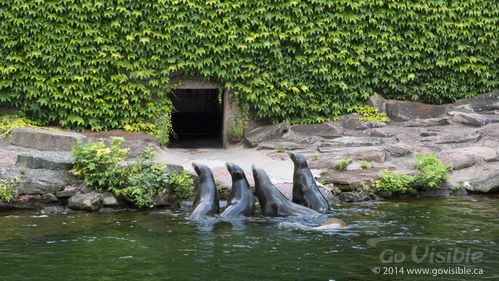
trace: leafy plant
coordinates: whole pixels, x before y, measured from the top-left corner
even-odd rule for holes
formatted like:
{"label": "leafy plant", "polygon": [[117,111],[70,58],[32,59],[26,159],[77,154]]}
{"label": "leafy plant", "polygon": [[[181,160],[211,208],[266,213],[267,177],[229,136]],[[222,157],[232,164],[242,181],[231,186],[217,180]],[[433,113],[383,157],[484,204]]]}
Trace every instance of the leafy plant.
{"label": "leafy plant", "polygon": [[0,179],[0,200],[1,200],[8,203],[9,202],[14,198],[16,197],[18,193],[17,186],[20,182],[20,178],[16,178],[12,179]]}
{"label": "leafy plant", "polygon": [[343,159],[335,163],[334,168],[335,170],[340,171],[346,171],[348,166],[349,166],[349,159]]}
{"label": "leafy plant", "polygon": [[362,161],[364,162],[361,162],[360,167],[361,169],[366,170],[370,168],[371,166],[372,165],[368,162],[366,161]]}
{"label": "leafy plant", "polygon": [[362,115],[362,121],[369,122],[388,122],[389,118],[387,114],[383,112],[379,112],[377,108],[366,105],[357,106],[359,105],[353,107],[353,112]]}
{"label": "leafy plant", "polygon": [[185,170],[181,172],[175,173],[171,173],[169,176],[168,182],[173,188],[174,193],[180,197],[180,198],[185,199],[191,198],[193,194],[193,189],[194,185],[193,180],[190,174]]}
{"label": "leafy plant", "polygon": [[126,180],[127,184],[119,187],[114,187],[110,190],[118,196],[125,198],[139,207],[152,206],[155,198],[158,193],[164,189],[168,181],[168,176],[166,170],[166,166],[161,164],[157,164],[153,162],[155,156],[155,152],[152,146],[148,144],[137,160],[138,161],[126,169]]}
{"label": "leafy plant", "polygon": [[276,152],[278,153],[282,153],[286,152],[286,148],[282,146],[280,146],[276,148]]}
{"label": "leafy plant", "polygon": [[157,119],[156,128],[157,126],[157,131],[155,135],[158,139],[160,145],[163,146],[167,146],[170,142],[170,136],[173,132],[173,129],[171,121],[171,115],[172,114],[168,113],[161,116]]}
{"label": "leafy plant", "polygon": [[442,163],[435,155],[425,154],[419,154],[417,157],[416,169],[419,173],[415,176],[412,176],[394,172],[381,171],[378,180],[374,182],[374,187],[379,190],[390,191],[400,193],[405,193],[414,189],[423,189],[428,188],[433,189],[438,188],[440,184],[447,179],[449,168]]}
{"label": "leafy plant", "polygon": [[155,153],[154,148],[148,145],[134,163],[128,166],[121,163],[127,157],[127,149],[120,148],[125,140],[122,138],[111,138],[110,145],[106,145],[104,141],[100,140],[96,142],[78,143],[73,150],[74,165],[72,171],[73,175],[82,178],[85,184],[99,191],[109,190],[119,197],[124,198],[138,207],[146,207],[152,205],[156,196],[162,191],[171,180],[171,175],[167,174],[166,165],[154,163]]}
{"label": "leafy plant", "polygon": [[120,165],[120,162],[125,160],[128,150],[121,147],[124,142],[124,138],[113,137],[110,142],[110,146],[106,145],[102,139],[96,142],[85,142],[87,143],[78,142],[73,149],[72,152],[74,163],[72,170],[72,174],[83,179],[85,184],[97,190],[116,190],[122,187],[126,184],[126,168]]}
{"label": "leafy plant", "polygon": [[0,115],[0,139],[2,139],[11,135],[12,131],[16,128],[36,128],[40,127],[38,122],[29,119],[25,117],[23,117],[16,115],[9,114],[5,115]]}
{"label": "leafy plant", "polygon": [[449,167],[445,166],[435,155],[427,154],[419,154],[417,157],[416,169],[420,172],[419,173],[416,178],[416,185],[421,188],[429,188],[431,189],[438,188],[440,184],[446,180],[448,176]]}
{"label": "leafy plant", "polygon": [[384,170],[379,173],[379,179],[373,182],[374,188],[380,191],[389,191],[399,193],[406,193],[414,188],[414,184],[415,178],[414,176],[404,174],[396,172],[391,172]]}
{"label": "leafy plant", "polygon": [[375,92],[389,98],[442,103],[499,88],[499,54],[496,50],[499,40],[499,25],[495,24],[499,8],[494,1],[418,1],[393,2],[361,0],[357,1],[252,1],[244,0],[222,1],[167,0],[161,1],[99,1],[89,0],[71,1],[57,0],[41,2],[37,0],[2,0],[0,8],[0,102],[10,103],[42,123],[53,122],[65,127],[80,129],[87,128],[98,131],[147,122],[154,123],[161,116],[172,111],[169,95],[171,91],[170,77],[178,73],[212,79],[219,82],[221,87],[232,90],[240,102],[255,110],[257,118],[305,123],[318,123],[346,112],[354,105],[363,102]]}

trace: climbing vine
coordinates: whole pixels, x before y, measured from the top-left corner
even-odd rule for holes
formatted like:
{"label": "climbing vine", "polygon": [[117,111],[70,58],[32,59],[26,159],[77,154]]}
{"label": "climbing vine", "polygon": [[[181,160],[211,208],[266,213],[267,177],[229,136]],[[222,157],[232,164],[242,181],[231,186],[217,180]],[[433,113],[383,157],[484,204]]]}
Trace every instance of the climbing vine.
{"label": "climbing vine", "polygon": [[225,87],[233,90],[239,101],[255,109],[257,117],[300,122],[317,122],[344,112],[376,92],[386,97],[440,103],[492,90],[499,87],[499,2],[495,0],[426,0],[406,1],[364,0],[261,0],[78,0],[2,0],[0,4],[0,101],[14,104],[19,110],[45,123],[57,123],[64,127],[102,130],[155,121],[158,117],[171,112],[172,106],[167,97],[171,89],[169,78],[174,74],[194,75],[215,80]]}

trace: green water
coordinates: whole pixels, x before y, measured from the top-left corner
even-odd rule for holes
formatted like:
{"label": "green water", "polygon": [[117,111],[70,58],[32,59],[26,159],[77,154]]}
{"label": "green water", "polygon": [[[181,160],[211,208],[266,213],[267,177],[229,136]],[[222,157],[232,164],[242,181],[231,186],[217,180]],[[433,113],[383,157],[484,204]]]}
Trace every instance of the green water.
{"label": "green water", "polygon": [[[232,223],[222,222],[200,224],[186,221],[184,213],[153,211],[105,214],[99,213],[75,213],[47,216],[31,211],[0,212],[0,280],[376,280],[499,280],[499,198],[468,197],[400,202],[369,202],[336,206],[332,216],[343,219],[348,225],[347,229],[323,231],[298,229],[285,221],[256,218]],[[483,270],[482,275],[409,275],[406,270],[412,268],[448,269],[457,267],[465,267],[471,270]],[[464,256],[469,260],[447,260],[439,263],[429,257],[454,255],[457,248],[457,258]],[[415,246],[416,250],[417,263],[410,254]],[[399,262],[391,262],[389,258],[396,255]],[[472,255],[482,256],[477,260],[470,262]],[[424,256],[425,246],[430,250]],[[380,273],[372,272],[378,266]]]}

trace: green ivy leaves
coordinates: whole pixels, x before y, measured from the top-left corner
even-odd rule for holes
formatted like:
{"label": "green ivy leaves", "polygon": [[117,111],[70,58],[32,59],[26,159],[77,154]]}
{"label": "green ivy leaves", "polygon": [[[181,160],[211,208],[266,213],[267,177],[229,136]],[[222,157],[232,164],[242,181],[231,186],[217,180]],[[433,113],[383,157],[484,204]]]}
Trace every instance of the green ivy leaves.
{"label": "green ivy leaves", "polygon": [[342,113],[375,92],[391,98],[440,103],[492,90],[499,87],[499,54],[497,50],[499,38],[499,2],[492,0],[467,1],[463,0],[444,1],[440,0],[397,1],[347,0],[338,1],[320,0],[309,1],[195,0],[111,0],[105,1],[21,0],[5,0],[0,3],[0,102],[8,102],[46,123],[55,122],[65,127],[104,130],[153,120],[172,110],[166,96],[171,90],[169,75],[180,73],[213,79],[234,91],[239,101],[256,109],[258,117],[281,121],[317,122]]}

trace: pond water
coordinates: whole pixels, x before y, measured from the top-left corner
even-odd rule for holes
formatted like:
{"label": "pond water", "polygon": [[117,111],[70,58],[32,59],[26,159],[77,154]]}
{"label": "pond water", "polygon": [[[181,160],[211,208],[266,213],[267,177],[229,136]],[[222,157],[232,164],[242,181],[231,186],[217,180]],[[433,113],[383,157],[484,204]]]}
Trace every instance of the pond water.
{"label": "pond water", "polygon": [[[157,210],[121,213],[72,213],[65,215],[44,215],[31,211],[0,211],[0,280],[327,280],[499,280],[499,198],[465,196],[441,199],[395,202],[371,202],[337,205],[331,216],[343,219],[348,225],[347,229],[324,231],[297,228],[285,221],[262,218],[253,218],[246,221],[206,223],[202,224],[186,221],[186,213],[173,213]],[[416,269],[429,270],[425,272],[408,271]]]}

